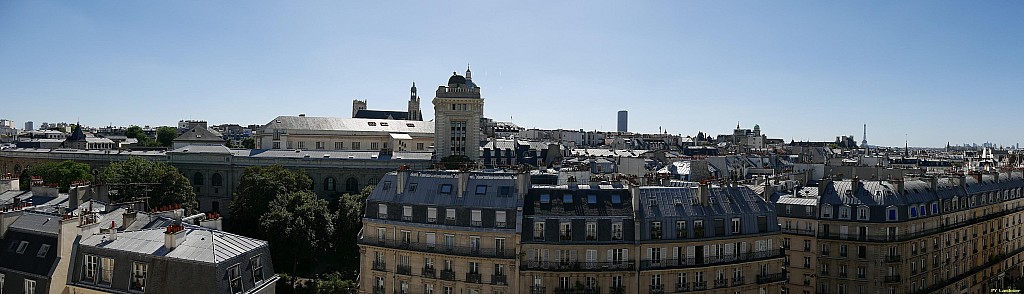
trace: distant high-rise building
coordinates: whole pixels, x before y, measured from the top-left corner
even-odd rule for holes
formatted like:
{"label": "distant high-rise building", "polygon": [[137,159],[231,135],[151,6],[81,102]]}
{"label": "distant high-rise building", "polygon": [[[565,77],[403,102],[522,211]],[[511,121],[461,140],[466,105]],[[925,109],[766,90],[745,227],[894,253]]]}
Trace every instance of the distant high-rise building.
{"label": "distant high-rise building", "polygon": [[481,97],[480,88],[472,80],[471,71],[467,69],[464,77],[453,72],[446,85],[438,86],[433,101],[435,113],[435,136],[434,140],[435,146],[435,158],[439,160],[452,155],[458,155],[465,156],[474,161],[480,157],[481,119],[483,115],[483,107],[484,101]]}
{"label": "distant high-rise building", "polygon": [[866,124],[864,124],[864,128],[863,133],[861,145],[862,148],[868,148],[868,142],[866,139]]}
{"label": "distant high-rise building", "polygon": [[625,110],[619,110],[618,113],[617,131],[620,132],[627,132],[628,130],[628,112]]}
{"label": "distant high-rise building", "polygon": [[24,131],[29,131],[34,130],[34,126],[32,121],[26,121],[24,124]]}

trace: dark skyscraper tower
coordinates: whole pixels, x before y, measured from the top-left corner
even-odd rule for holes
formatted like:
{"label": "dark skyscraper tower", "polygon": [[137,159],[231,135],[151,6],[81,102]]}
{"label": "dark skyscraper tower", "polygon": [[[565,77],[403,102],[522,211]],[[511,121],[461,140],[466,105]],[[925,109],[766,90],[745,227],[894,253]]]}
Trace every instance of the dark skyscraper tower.
{"label": "dark skyscraper tower", "polygon": [[628,112],[625,110],[619,110],[618,113],[617,131],[620,132],[627,132],[628,130]]}

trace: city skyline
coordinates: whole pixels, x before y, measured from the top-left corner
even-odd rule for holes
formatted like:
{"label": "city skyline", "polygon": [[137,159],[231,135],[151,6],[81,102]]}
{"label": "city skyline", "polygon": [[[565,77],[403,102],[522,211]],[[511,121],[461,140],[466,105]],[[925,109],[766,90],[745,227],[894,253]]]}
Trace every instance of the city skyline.
{"label": "city skyline", "polygon": [[403,109],[411,83],[416,81],[424,100],[424,119],[433,119],[432,91],[454,71],[463,72],[468,62],[487,102],[483,116],[528,127],[614,131],[617,110],[629,110],[630,131],[652,133],[662,129],[684,135],[730,133],[738,120],[744,129],[758,124],[770,138],[821,141],[852,134],[860,141],[862,124],[868,124],[868,143],[886,146],[930,146],[989,141],[1008,146],[1023,140],[1003,127],[1015,123],[1013,110],[1024,106],[1014,97],[1022,88],[1024,58],[1015,52],[1024,41],[1019,3],[928,3],[924,2],[798,3],[679,3],[626,5],[580,2],[541,5],[479,3],[439,6],[428,3],[305,3],[301,8],[277,3],[120,3],[0,2],[0,97],[8,102],[1,116],[18,122],[81,122],[87,125],[172,125],[181,119],[200,119],[214,123],[263,124],[279,115],[349,116],[352,99],[368,99],[371,109]]}

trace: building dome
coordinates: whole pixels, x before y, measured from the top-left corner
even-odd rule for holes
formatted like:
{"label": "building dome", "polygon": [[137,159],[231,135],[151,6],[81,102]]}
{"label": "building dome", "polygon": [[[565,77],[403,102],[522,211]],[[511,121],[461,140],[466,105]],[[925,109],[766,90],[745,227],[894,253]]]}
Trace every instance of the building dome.
{"label": "building dome", "polygon": [[466,84],[466,80],[463,76],[456,74],[458,73],[453,72],[453,75],[449,78],[448,83],[450,85],[454,84],[458,85],[462,85]]}

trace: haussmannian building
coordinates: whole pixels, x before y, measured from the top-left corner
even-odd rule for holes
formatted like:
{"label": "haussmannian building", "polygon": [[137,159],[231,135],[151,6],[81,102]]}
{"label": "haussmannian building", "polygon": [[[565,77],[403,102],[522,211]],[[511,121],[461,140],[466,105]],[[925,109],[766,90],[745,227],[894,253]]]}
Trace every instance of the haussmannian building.
{"label": "haussmannian building", "polygon": [[640,186],[603,182],[533,185],[526,174],[503,172],[413,171],[403,169],[386,175],[368,198],[360,237],[360,293],[571,293],[588,294],[611,293],[780,293],[787,277],[778,221],[773,207],[747,186],[714,186],[706,184],[680,187]]}
{"label": "haussmannian building", "polygon": [[636,258],[629,254],[635,254],[634,214],[631,192],[621,184],[583,184],[569,183],[568,185],[552,186],[534,186],[525,199],[523,209],[522,251],[526,255],[520,266],[519,292],[536,294],[543,293],[633,293],[637,286]]}
{"label": "haussmannian building", "polygon": [[638,249],[640,255],[638,289],[629,293],[680,293],[687,292],[710,293],[779,293],[787,274],[784,267],[784,253],[779,242],[780,232],[773,206],[761,198],[747,186],[716,186],[702,183],[692,187],[634,187],[639,228]]}
{"label": "haussmannian building", "polygon": [[1020,172],[994,173],[882,180],[822,180],[817,187],[810,187],[779,198],[777,207],[785,236],[789,241],[788,251],[793,274],[787,286],[791,293],[989,293],[990,289],[1006,288],[1003,277],[1020,275],[1022,246],[1020,236],[1024,182]]}
{"label": "haussmannian building", "polygon": [[360,271],[360,293],[467,293],[517,293],[516,269],[518,264],[516,247],[519,243],[519,210],[529,182],[526,174],[487,172],[400,171],[385,175],[367,200],[363,227],[359,239],[361,260]]}

